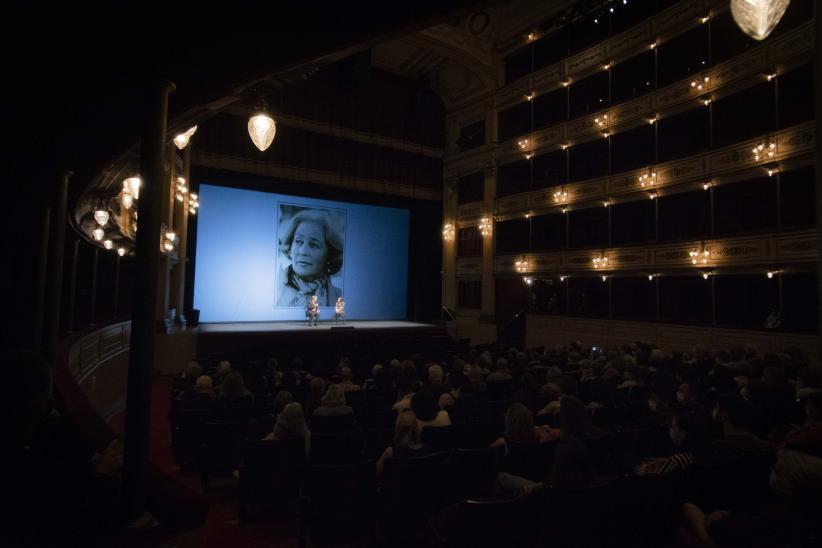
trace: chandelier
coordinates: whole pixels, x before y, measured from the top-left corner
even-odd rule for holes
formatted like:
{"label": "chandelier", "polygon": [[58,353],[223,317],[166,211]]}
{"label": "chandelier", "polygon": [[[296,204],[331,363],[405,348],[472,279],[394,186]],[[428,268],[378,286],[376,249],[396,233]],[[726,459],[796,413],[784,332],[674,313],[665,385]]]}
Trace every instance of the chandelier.
{"label": "chandelier", "polygon": [[732,0],[730,5],[733,18],[742,31],[756,40],[764,40],[773,30],[779,22],[788,7],[790,0]]}

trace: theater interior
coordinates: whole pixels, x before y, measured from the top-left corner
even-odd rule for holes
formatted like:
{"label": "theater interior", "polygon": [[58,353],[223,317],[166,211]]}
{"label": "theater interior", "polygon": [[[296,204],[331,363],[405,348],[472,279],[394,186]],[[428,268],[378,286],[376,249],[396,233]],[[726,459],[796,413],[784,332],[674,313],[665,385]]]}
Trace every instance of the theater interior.
{"label": "theater interior", "polygon": [[822,119],[818,3],[811,0],[462,0],[392,4],[146,3],[125,0],[111,4],[10,7],[2,45],[7,58],[2,106],[8,141],[2,217],[6,255],[2,344],[6,367],[0,403],[11,427],[2,464],[9,481],[0,532],[2,546],[252,547],[321,546],[543,547],[822,546],[822,278],[822,177],[814,124]]}

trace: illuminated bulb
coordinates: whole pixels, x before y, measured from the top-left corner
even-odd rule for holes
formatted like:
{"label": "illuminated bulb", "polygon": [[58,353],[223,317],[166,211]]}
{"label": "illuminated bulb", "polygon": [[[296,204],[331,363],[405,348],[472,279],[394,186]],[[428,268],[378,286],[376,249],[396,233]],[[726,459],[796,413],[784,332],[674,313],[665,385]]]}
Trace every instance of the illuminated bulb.
{"label": "illuminated bulb", "polygon": [[608,120],[608,116],[607,114],[603,114],[603,115],[599,117],[595,117],[594,121],[599,127],[603,127],[607,122]]}
{"label": "illuminated bulb", "polygon": [[604,274],[601,278],[603,282],[606,282],[608,277],[605,275]]}
{"label": "illuminated bulb", "polygon": [[657,121],[657,117],[653,117],[648,120],[651,125],[655,124]]}
{"label": "illuminated bulb", "polygon": [[710,19],[710,15],[705,15],[707,16],[703,16],[700,20],[702,24],[707,23]]}
{"label": "illuminated bulb", "polygon": [[607,201],[603,201],[603,205],[604,207],[608,207],[610,204],[610,202],[606,200]]}
{"label": "illuminated bulb", "polygon": [[531,101],[534,99],[535,95],[535,93],[533,92],[531,92],[527,94],[526,93],[525,97],[527,101]]}
{"label": "illuminated bulb", "polygon": [[117,250],[117,254],[121,257],[125,255],[126,251],[127,250],[123,247],[119,247]]}
{"label": "illuminated bulb", "polygon": [[560,282],[564,282],[566,278],[566,276],[561,275],[559,278]]}
{"label": "illuminated bulb", "polygon": [[757,40],[763,40],[771,33],[782,17],[791,0],[731,0],[731,12],[734,20],[743,32]]}
{"label": "illuminated bulb", "polygon": [[710,98],[706,98],[702,100],[703,105],[706,106],[710,105],[712,101]]}
{"label": "illuminated bulb", "polygon": [[165,235],[167,240],[170,242],[171,242],[175,241],[176,237],[176,233],[172,231],[168,231]]}
{"label": "illuminated bulb", "polygon": [[779,172],[778,168],[774,167],[767,169],[768,176],[770,177]]}
{"label": "illuminated bulb", "polygon": [[561,210],[563,214],[566,214],[568,212],[568,208],[567,207],[563,207],[565,208],[561,208],[563,209]]}
{"label": "illuminated bulb", "polygon": [[532,32],[530,32],[526,37],[527,41],[531,42],[536,40],[536,33]]}
{"label": "illuminated bulb", "polygon": [[654,277],[654,275],[648,275],[648,279],[649,281],[653,281]]}
{"label": "illuminated bulb", "polygon": [[446,223],[443,228],[443,239],[446,241],[453,241],[455,237],[455,230],[453,224],[449,223]]}
{"label": "illuminated bulb", "polygon": [[610,136],[610,132],[609,130],[605,130],[602,132],[602,136],[605,138],[606,138]]}
{"label": "illuminated bulb", "polygon": [[709,278],[710,274],[706,272],[707,273],[703,273],[703,279],[707,280]]}
{"label": "illuminated bulb", "polygon": [[106,225],[109,219],[109,213],[103,209],[99,209],[94,212],[94,219],[101,227]]}
{"label": "illuminated bulb", "polygon": [[531,277],[523,277],[524,282],[528,285],[532,285],[533,281],[533,278]]}
{"label": "illuminated bulb", "polygon": [[250,117],[248,123],[248,132],[252,141],[260,151],[265,151],[272,143],[276,133],[276,122],[266,111],[261,111]]}
{"label": "illuminated bulb", "polygon": [[569,144],[567,143],[561,143],[560,146],[562,150],[567,150],[569,148]]}
{"label": "illuminated bulb", "polygon": [[703,190],[707,190],[706,191],[711,187],[711,183],[709,182],[704,182],[702,186]]}
{"label": "illuminated bulb", "polygon": [[173,138],[174,143],[180,151],[185,148],[188,144],[191,137],[198,130],[196,125],[184,132],[177,135]]}
{"label": "illuminated bulb", "polygon": [[774,272],[770,271],[768,273],[767,271],[767,276],[770,280],[771,279],[774,277]]}
{"label": "illuminated bulb", "polygon": [[183,202],[183,198],[184,198],[182,194],[181,193],[177,193],[175,196],[176,200],[180,202]]}
{"label": "illuminated bulb", "polygon": [[124,191],[121,195],[121,204],[124,209],[130,209],[133,204],[133,197],[130,192],[126,192]]}
{"label": "illuminated bulb", "polygon": [[603,65],[603,69],[605,70],[609,70],[611,68],[613,64],[612,62],[608,62]]}
{"label": "illuminated bulb", "polygon": [[524,149],[528,147],[529,141],[528,139],[522,139],[518,141],[518,146],[522,149]]}
{"label": "illuminated bulb", "polygon": [[768,81],[772,81],[778,75],[775,73],[770,73],[766,75],[767,82]]}
{"label": "illuminated bulb", "polygon": [[141,185],[141,181],[140,177],[131,177],[123,180],[123,190],[131,194],[135,200],[139,200],[139,192]]}
{"label": "illuminated bulb", "polygon": [[653,200],[658,197],[657,193],[650,193],[649,196],[650,199]]}
{"label": "illuminated bulb", "polygon": [[569,79],[566,78],[560,81],[563,87],[568,87],[570,84],[571,83]]}
{"label": "illuminated bulb", "polygon": [[108,239],[107,239],[103,241],[103,245],[106,250],[110,250],[113,248],[113,244],[112,240]]}
{"label": "illuminated bulb", "polygon": [[533,153],[528,153],[525,155],[525,159],[527,160],[530,160],[534,155]]}
{"label": "illuminated bulb", "polygon": [[98,227],[99,228],[95,228],[92,232],[93,239],[96,241],[101,241],[103,238],[105,234],[103,229]]}
{"label": "illuminated bulb", "polygon": [[654,50],[657,46],[658,45],[657,42],[652,42],[654,43],[651,43],[649,47],[650,47],[651,50]]}

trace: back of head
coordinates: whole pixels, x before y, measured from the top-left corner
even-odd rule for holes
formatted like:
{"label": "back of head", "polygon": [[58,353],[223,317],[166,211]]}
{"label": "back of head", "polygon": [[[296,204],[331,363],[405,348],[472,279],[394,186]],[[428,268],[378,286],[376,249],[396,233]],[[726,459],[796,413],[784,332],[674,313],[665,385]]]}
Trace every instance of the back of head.
{"label": "back of head", "polygon": [[277,439],[286,439],[296,437],[306,437],[307,429],[302,407],[298,402],[293,402],[287,404],[279,414],[274,429],[274,437]]}
{"label": "back of head", "polygon": [[315,377],[310,380],[309,386],[309,396],[316,400],[320,400],[324,395],[326,391],[326,381],[321,377]]}
{"label": "back of head", "polygon": [[213,381],[210,376],[206,375],[200,375],[196,380],[194,387],[194,391],[197,393],[204,393],[213,395]]}
{"label": "back of head", "polygon": [[438,386],[442,384],[443,376],[443,372],[442,368],[438,365],[434,364],[428,368],[428,376],[429,384],[434,386]]}
{"label": "back of head", "polygon": [[221,378],[225,378],[232,370],[230,362],[225,360],[223,360],[218,363],[217,370],[217,375]]}
{"label": "back of head", "polygon": [[344,389],[338,384],[331,384],[328,388],[325,395],[322,400],[322,405],[326,407],[337,407],[346,405],[345,394]]}
{"label": "back of head", "polygon": [[340,377],[343,382],[349,382],[349,384],[352,380],[352,374],[351,369],[347,366],[343,366],[340,373]]}
{"label": "back of head", "polygon": [[231,371],[225,378],[222,385],[222,391],[221,393],[222,397],[230,399],[235,398],[240,398],[246,395],[247,393],[242,375],[236,371]]}
{"label": "back of head", "polygon": [[495,363],[494,368],[497,371],[501,371],[507,369],[508,365],[507,359],[503,358],[498,358]]}
{"label": "back of head", "polygon": [[535,440],[534,430],[533,417],[533,413],[520,403],[512,403],[507,409],[505,417],[505,439],[509,442],[526,442]]}
{"label": "back of head", "polygon": [[191,379],[195,381],[203,374],[203,370],[197,361],[189,361],[183,372],[184,377],[187,379]]}
{"label": "back of head", "polygon": [[418,420],[423,421],[431,421],[436,418],[438,411],[438,405],[432,393],[429,389],[422,389],[413,395],[411,402],[411,409]]}

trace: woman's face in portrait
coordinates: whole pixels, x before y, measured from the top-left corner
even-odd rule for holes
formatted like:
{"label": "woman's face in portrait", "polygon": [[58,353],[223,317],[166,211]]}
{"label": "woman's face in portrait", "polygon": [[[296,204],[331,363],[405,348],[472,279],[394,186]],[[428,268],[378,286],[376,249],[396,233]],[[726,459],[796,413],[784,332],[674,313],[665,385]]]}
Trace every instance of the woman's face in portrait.
{"label": "woman's face in portrait", "polygon": [[327,249],[323,228],[319,223],[312,221],[302,221],[296,229],[290,250],[293,271],[302,278],[313,279],[322,275],[327,261]]}

